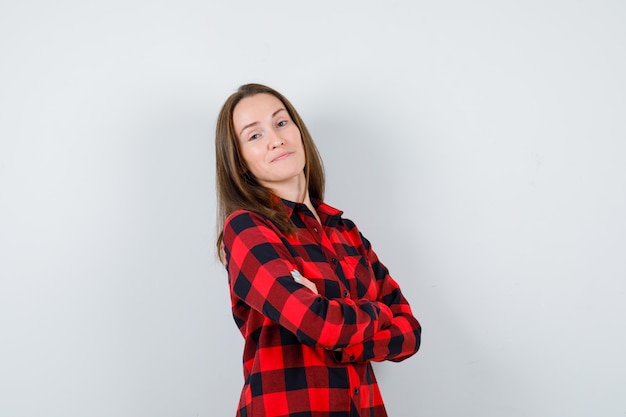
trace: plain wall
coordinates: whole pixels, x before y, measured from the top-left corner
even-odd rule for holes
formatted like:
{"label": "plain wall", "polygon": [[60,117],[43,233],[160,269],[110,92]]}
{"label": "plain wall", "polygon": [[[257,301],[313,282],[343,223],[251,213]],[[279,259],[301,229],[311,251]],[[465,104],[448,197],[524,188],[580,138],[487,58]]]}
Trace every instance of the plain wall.
{"label": "plain wall", "polygon": [[619,1],[337,1],[117,1],[3,1],[0,5],[0,416],[97,417],[201,417],[234,415],[242,382],[242,341],[231,315],[226,275],[214,256],[215,204],[213,133],[217,112],[228,95],[245,82],[263,82],[283,92],[298,108],[320,148],[328,174],[327,200],[359,225],[403,289],[424,329],[422,351],[404,363],[377,363],[376,370],[390,416],[546,416],[624,416],[626,412],[626,302],[626,3]]}

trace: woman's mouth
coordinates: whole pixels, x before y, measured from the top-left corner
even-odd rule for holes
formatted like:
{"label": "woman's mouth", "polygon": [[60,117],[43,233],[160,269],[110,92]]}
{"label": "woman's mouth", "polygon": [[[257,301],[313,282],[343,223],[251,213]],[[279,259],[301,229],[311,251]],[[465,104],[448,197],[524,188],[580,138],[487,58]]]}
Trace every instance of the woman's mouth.
{"label": "woman's mouth", "polygon": [[286,152],[279,155],[270,162],[276,162],[281,161],[285,159],[291,155],[291,153],[290,152]]}

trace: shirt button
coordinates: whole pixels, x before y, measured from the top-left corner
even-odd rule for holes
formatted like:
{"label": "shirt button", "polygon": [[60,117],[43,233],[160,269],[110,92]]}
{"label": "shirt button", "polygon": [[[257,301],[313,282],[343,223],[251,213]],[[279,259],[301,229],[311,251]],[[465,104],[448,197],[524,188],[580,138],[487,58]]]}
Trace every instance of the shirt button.
{"label": "shirt button", "polygon": [[333,264],[337,264],[337,262],[338,262],[336,258],[332,258],[331,261]]}
{"label": "shirt button", "polygon": [[357,388],[354,389],[354,394],[357,395],[359,394],[359,389]]}
{"label": "shirt button", "polygon": [[343,294],[344,298],[347,298],[349,295],[349,293],[346,289]]}

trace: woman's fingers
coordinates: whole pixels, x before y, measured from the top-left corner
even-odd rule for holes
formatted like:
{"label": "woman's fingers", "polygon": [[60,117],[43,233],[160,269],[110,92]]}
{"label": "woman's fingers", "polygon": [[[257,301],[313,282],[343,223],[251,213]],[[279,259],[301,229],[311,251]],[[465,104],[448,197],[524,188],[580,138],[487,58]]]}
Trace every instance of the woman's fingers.
{"label": "woman's fingers", "polygon": [[319,293],[315,284],[311,281],[304,277],[302,277],[302,284],[308,288],[316,294],[320,294]]}
{"label": "woman's fingers", "polygon": [[320,294],[319,293],[314,283],[303,276],[295,269],[291,271],[291,274],[293,278],[296,282],[301,284],[308,288],[316,294]]}

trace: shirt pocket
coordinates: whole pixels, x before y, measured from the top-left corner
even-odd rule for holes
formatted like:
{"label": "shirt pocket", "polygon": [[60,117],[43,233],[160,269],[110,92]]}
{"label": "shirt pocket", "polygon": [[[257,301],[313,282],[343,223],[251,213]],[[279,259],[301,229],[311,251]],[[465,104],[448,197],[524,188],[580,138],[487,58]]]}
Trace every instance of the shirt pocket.
{"label": "shirt pocket", "polygon": [[309,260],[303,260],[300,258],[296,258],[296,263],[298,271],[305,277],[311,281],[316,285],[319,294],[329,299],[340,298],[342,293],[342,286],[334,268],[332,264],[324,259],[324,261],[318,261],[314,262]]}
{"label": "shirt pocket", "polygon": [[354,299],[365,299],[376,300],[378,292],[375,277],[371,268],[367,262],[365,257],[361,256],[344,256],[341,262],[341,265],[345,276],[349,284],[350,296]]}

